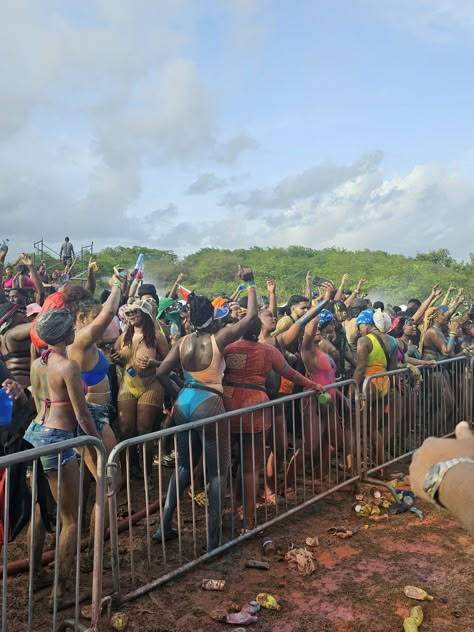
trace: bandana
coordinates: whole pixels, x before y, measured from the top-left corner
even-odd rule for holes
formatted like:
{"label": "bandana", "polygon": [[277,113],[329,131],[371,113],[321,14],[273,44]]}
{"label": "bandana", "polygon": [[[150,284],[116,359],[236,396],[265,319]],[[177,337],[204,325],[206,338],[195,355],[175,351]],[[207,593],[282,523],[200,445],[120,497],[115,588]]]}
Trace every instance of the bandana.
{"label": "bandana", "polygon": [[357,326],[363,324],[371,325],[375,325],[374,320],[374,315],[373,310],[369,309],[365,309],[367,310],[362,311],[357,318],[356,323]]}
{"label": "bandana", "polygon": [[157,315],[158,318],[161,318],[162,315],[166,310],[177,302],[175,299],[167,297],[160,299]]}
{"label": "bandana", "polygon": [[320,312],[319,319],[319,327],[320,329],[324,326],[332,322],[333,320],[333,314],[328,310],[324,309]]}

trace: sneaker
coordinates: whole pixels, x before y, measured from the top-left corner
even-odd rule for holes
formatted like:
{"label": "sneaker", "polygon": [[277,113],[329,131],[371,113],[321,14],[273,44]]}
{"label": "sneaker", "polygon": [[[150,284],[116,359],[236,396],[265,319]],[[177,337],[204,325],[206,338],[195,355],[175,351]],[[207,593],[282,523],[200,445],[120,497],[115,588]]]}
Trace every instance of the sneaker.
{"label": "sneaker", "polygon": [[[169,467],[173,468],[175,465],[175,452],[173,449],[170,453],[162,455],[161,461],[161,465],[165,467]],[[153,460],[154,464],[159,465],[160,465],[160,459],[158,454],[156,454]]]}

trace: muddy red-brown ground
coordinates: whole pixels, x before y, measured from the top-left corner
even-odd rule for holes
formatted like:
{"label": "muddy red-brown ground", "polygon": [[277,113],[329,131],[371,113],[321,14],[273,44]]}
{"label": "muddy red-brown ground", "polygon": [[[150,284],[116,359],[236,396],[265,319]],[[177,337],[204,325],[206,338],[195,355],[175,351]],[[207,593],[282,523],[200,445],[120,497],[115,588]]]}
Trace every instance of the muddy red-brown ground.
{"label": "muddy red-brown ground", "polygon": [[[257,536],[133,602],[114,609],[129,616],[129,632],[220,632],[238,627],[214,622],[208,615],[213,608],[228,600],[244,605],[260,592],[267,592],[275,596],[281,605],[280,612],[261,610],[257,623],[246,628],[251,632],[303,632],[307,631],[366,632],[384,632],[402,630],[403,619],[415,603],[404,596],[403,586],[412,584],[423,588],[435,597],[434,601],[421,603],[426,618],[419,632],[474,631],[473,587],[474,583],[474,540],[446,513],[419,501],[415,504],[425,512],[423,521],[410,512],[390,517],[389,521],[376,524],[355,515],[352,509],[352,487],[332,495],[265,531],[265,536],[273,539],[279,552],[264,558],[261,551],[261,536]],[[291,543],[304,546],[305,537],[317,535],[321,544],[315,551],[316,571],[308,577],[302,577],[290,571],[284,555]],[[18,632],[26,629],[27,577],[21,576],[10,580],[8,629]],[[143,520],[134,530],[134,542],[137,553],[136,564],[138,578],[133,585],[123,574],[126,589],[135,589],[146,576],[144,561],[145,531]],[[48,589],[35,595],[35,630],[51,630],[51,620],[46,611]],[[341,525],[359,527],[359,532],[350,539],[339,540],[327,534],[328,527]],[[224,592],[208,592],[201,589],[202,578],[226,579]],[[247,559],[266,559],[272,564],[269,571],[245,568]],[[128,537],[126,533],[121,536],[122,562],[128,559],[126,548]],[[169,546],[170,567],[177,558],[177,542]],[[160,546],[153,544],[152,555],[158,560],[161,554]],[[110,589],[110,573],[104,573],[104,589]],[[60,621],[72,615],[72,611],[61,613]],[[113,630],[104,619],[103,630]],[[157,576],[155,563],[150,572]],[[21,542],[18,549],[27,552]]]}

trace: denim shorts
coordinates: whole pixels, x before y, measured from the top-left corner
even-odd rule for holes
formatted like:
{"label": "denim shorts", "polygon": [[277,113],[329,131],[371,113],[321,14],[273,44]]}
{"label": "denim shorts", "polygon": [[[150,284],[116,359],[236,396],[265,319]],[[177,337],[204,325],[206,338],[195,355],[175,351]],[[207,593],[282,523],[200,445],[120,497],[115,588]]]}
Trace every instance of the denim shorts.
{"label": "denim shorts", "polygon": [[[24,437],[25,441],[29,442],[33,447],[37,448],[57,443],[59,444],[64,441],[75,437],[76,433],[72,431],[68,431],[45,426],[34,421],[32,421],[26,431]],[[41,464],[45,473],[58,470],[58,454],[51,454],[46,456],[40,457]],[[63,465],[77,457],[76,453],[71,447],[62,452],[61,463]]]}
{"label": "denim shorts", "polygon": [[[113,412],[113,408],[110,404],[105,404],[101,405],[89,402],[87,402],[87,406],[96,426],[97,432],[102,435],[105,424],[110,424],[110,420],[111,412]],[[80,426],[78,426],[78,435],[85,436],[86,434]]]}

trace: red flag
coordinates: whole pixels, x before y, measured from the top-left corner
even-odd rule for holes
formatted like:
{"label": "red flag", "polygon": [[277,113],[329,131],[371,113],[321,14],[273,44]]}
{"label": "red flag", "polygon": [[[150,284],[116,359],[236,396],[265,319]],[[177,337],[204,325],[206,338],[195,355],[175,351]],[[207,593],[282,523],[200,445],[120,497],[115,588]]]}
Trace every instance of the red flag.
{"label": "red flag", "polygon": [[178,284],[178,288],[181,295],[184,300],[187,300],[191,292],[191,291]]}

